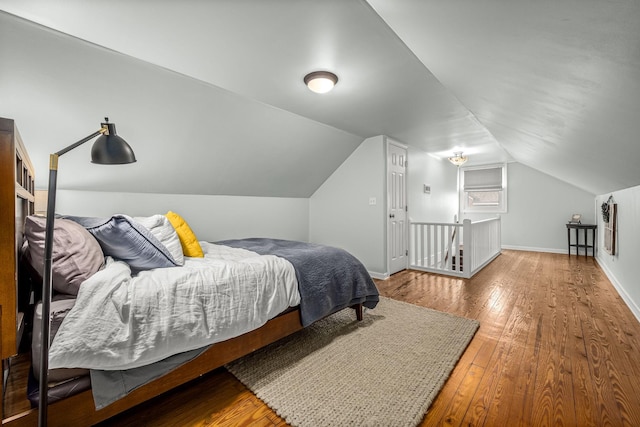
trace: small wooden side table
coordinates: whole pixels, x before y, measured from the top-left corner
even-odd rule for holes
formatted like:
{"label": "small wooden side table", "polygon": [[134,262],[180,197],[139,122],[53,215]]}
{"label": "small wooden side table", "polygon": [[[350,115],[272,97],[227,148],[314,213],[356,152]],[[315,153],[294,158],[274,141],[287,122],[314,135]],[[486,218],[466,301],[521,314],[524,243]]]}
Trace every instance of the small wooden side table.
{"label": "small wooden side table", "polygon": [[[592,256],[595,256],[596,246],[596,231],[597,225],[593,224],[567,223],[566,225],[567,229],[568,247],[568,255],[571,256],[571,248],[574,247],[576,248],[576,255],[579,255],[579,249],[584,247],[585,257],[589,256],[588,255],[588,249],[590,248],[592,251]],[[575,242],[573,245],[571,242],[571,229],[575,229]],[[583,236],[584,240],[582,244],[580,244],[579,237],[579,231],[583,229]],[[591,229],[591,244],[588,243],[588,236],[587,231]]]}

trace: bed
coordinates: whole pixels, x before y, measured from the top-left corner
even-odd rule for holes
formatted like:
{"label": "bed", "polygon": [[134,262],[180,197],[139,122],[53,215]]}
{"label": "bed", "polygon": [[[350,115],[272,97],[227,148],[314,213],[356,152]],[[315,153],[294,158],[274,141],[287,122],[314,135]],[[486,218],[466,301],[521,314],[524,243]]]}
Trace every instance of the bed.
{"label": "bed", "polygon": [[[180,215],[169,212],[140,218],[117,214],[109,218],[62,217],[56,220],[56,236],[59,222],[75,229],[79,227],[98,242],[102,255],[92,256],[86,242],[79,243],[83,275],[66,271],[62,281],[56,289],[60,293],[51,309],[66,320],[51,328],[57,332],[50,349],[50,380],[62,383],[49,390],[48,425],[92,425],[195,378],[301,329],[328,314],[349,307],[355,308],[355,316],[361,320],[363,306],[373,308],[379,299],[375,285],[360,263],[345,251],[320,245],[273,239],[244,239],[210,243],[196,241],[203,253],[203,257],[193,256],[182,235],[194,234]],[[117,307],[119,315],[134,312],[133,305],[124,309],[122,301],[132,301],[132,294],[121,295],[119,300],[108,299],[122,290],[124,281],[127,289],[147,289],[149,285],[140,285],[147,275],[154,284],[173,274],[180,276],[176,283],[191,281],[182,273],[193,270],[205,281],[196,286],[199,294],[205,293],[207,300],[218,301],[210,308],[201,308],[195,315],[187,310],[176,314],[174,303],[166,303],[168,295],[175,295],[179,286],[162,284],[162,297],[150,296],[163,303],[141,302],[136,313],[159,309],[150,316],[176,315],[156,318],[161,330],[150,333],[156,339],[153,351],[106,351],[103,359],[86,356],[96,351],[92,346],[70,359],[68,345],[79,332],[71,325],[82,326],[98,320],[80,309],[87,300],[104,307]],[[6,325],[20,324],[19,315],[5,317],[4,313],[18,313],[18,296],[26,282],[38,287],[38,244],[33,237],[44,226],[43,219],[33,216],[33,171],[28,161],[27,165],[30,191],[16,198],[16,173],[1,178],[0,187],[12,190],[11,200],[16,206],[15,216],[1,218],[0,229],[14,228],[10,251],[15,256],[7,265],[14,280],[2,282],[3,360],[16,353],[19,339],[13,332],[5,336]],[[235,279],[249,273],[232,270],[239,263],[248,263],[256,283],[276,282],[275,290],[246,293],[260,294],[268,308],[260,314],[252,313],[242,326],[225,328],[238,316],[236,307],[255,304],[229,293],[231,288],[243,287],[248,282]],[[116,396],[98,396],[100,385],[109,390],[111,377],[132,371],[143,380]],[[231,285],[223,285],[220,276],[213,277],[224,291],[224,298],[206,295],[206,282],[216,267],[220,271],[231,270]],[[17,414],[3,415],[3,425],[36,425],[37,408]],[[120,252],[109,245],[140,235],[155,248],[137,247],[131,252]],[[230,309],[221,322],[223,330],[204,333],[196,317],[200,317],[209,328],[222,305]],[[11,164],[16,165],[15,141],[20,140],[12,120],[0,123],[11,129],[13,145],[1,155],[11,157]],[[162,237],[168,220],[178,236],[184,257],[180,265],[174,238]],[[162,331],[185,331],[167,345],[160,345],[156,338],[163,335]],[[69,376],[70,368],[82,368],[83,372],[73,373],[74,382],[69,393],[70,380],[57,378],[57,373],[64,372]],[[360,265],[352,272],[349,266],[336,268],[338,259],[347,259]],[[323,276],[339,284],[331,291],[318,280]],[[151,335],[143,324],[135,335],[143,340]],[[159,267],[155,265],[166,255],[176,263]],[[38,311],[36,305],[33,337],[38,342]],[[119,328],[108,323],[86,329]],[[125,321],[121,326],[120,337],[132,326]],[[28,159],[24,145],[20,143],[20,158]],[[120,233],[114,240],[108,229],[116,227]],[[275,270],[261,267],[263,263],[276,265]],[[210,259],[217,267],[203,265]],[[76,292],[75,301],[66,296]],[[147,248],[153,253],[140,256]],[[83,347],[74,343],[73,350]],[[96,408],[97,401],[106,402]],[[185,225],[188,233],[180,232]],[[293,280],[295,291],[289,286]],[[127,338],[117,345],[125,345]]]}

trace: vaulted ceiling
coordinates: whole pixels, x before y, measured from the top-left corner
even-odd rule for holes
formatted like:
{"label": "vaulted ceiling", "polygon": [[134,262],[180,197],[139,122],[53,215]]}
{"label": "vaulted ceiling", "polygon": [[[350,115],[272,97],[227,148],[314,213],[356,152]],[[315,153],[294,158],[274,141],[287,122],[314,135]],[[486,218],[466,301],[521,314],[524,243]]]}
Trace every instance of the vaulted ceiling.
{"label": "vaulted ceiling", "polygon": [[[113,173],[87,163],[87,153],[68,153],[70,166],[61,166],[60,187],[117,191],[295,197],[309,197],[364,138],[382,134],[441,158],[461,150],[476,164],[515,160],[597,195],[640,184],[640,30],[640,2],[585,0],[531,1],[459,0],[445,2],[430,0],[278,0],[170,1],[0,0],[0,104],[0,115],[15,118],[36,165],[42,187],[49,154],[94,131],[107,113],[136,151],[139,162]],[[316,70],[332,70],[340,79],[333,92],[321,95],[310,92],[302,83],[303,75]]]}

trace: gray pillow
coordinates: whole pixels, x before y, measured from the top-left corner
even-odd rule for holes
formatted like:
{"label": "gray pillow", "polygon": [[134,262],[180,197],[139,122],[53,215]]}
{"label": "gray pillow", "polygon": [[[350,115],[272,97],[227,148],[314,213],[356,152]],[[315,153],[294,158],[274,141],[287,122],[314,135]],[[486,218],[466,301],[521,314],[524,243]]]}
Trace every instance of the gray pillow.
{"label": "gray pillow", "polygon": [[[54,222],[53,244],[52,251],[52,285],[55,290],[64,294],[77,295],[80,285],[102,267],[104,263],[104,256],[100,246],[94,237],[81,226],[73,221],[57,218]],[[31,264],[42,277],[44,266],[44,247],[46,218],[37,216],[27,216],[25,223],[25,233],[28,244]]]}
{"label": "gray pillow", "polygon": [[81,225],[96,238],[102,248],[104,255],[111,256],[116,259],[126,262],[134,272],[156,268],[173,267],[178,265],[168,250],[150,231],[127,215],[118,214],[108,218],[81,217],[65,216],[65,218],[72,220]]}

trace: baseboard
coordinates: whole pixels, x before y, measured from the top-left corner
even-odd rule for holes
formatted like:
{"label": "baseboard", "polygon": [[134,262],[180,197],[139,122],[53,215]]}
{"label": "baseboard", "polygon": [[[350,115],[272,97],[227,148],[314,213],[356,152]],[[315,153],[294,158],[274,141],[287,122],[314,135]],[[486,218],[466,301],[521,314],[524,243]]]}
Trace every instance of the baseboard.
{"label": "baseboard", "polygon": [[561,254],[567,254],[567,249],[548,248],[528,247],[522,246],[502,245],[501,247],[502,249],[515,250],[523,251],[538,252],[556,253]]}
{"label": "baseboard", "polygon": [[604,263],[600,261],[599,257],[594,258],[598,264],[607,277],[613,285],[624,302],[634,315],[640,323],[640,309],[629,296],[622,285],[617,279],[613,273]]}
{"label": "baseboard", "polygon": [[376,272],[368,271],[369,275],[373,278],[381,280],[385,280],[389,278],[390,277],[388,273],[380,273]]}

